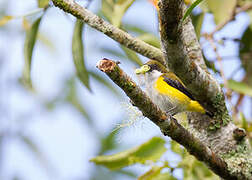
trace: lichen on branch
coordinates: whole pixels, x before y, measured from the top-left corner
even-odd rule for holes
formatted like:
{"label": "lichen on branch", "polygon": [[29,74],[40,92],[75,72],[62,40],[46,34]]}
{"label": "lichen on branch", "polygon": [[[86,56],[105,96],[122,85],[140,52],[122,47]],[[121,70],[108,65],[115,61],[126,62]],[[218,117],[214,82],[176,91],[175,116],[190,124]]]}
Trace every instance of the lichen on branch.
{"label": "lichen on branch", "polygon": [[222,177],[230,180],[232,179],[236,179],[236,177],[230,174],[227,169],[226,164],[218,155],[211,151],[208,146],[204,145],[199,139],[194,137],[191,133],[178,123],[176,119],[168,115],[153,103],[150,99],[132,79],[120,68],[116,62],[108,59],[102,59],[97,64],[97,68],[103,72],[115,83],[123,90],[130,99],[133,105],[139,108],[144,116],[148,118],[159,127],[163,134],[170,137],[182,145],[193,155],[199,160],[204,162],[217,174]]}

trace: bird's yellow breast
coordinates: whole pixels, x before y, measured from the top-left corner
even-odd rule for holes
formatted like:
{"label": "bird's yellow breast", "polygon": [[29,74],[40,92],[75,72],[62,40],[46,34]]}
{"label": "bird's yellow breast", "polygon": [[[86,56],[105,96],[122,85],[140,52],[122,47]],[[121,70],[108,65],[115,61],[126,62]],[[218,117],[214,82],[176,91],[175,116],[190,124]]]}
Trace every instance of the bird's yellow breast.
{"label": "bird's yellow breast", "polygon": [[171,86],[166,82],[165,82],[163,77],[161,76],[160,76],[154,85],[154,87],[159,93],[169,97],[170,101],[172,102],[174,106],[176,106],[184,111],[185,110],[198,112],[203,113],[205,113],[205,111],[203,107],[196,101],[190,99],[189,97],[179,90]]}
{"label": "bird's yellow breast", "polygon": [[173,99],[181,102],[182,103],[184,102],[185,104],[190,103],[191,99],[182,92],[175,88],[171,86],[166,82],[165,82],[163,77],[161,75],[156,82],[154,86],[154,87],[158,92],[162,94],[170,97],[170,99]]}

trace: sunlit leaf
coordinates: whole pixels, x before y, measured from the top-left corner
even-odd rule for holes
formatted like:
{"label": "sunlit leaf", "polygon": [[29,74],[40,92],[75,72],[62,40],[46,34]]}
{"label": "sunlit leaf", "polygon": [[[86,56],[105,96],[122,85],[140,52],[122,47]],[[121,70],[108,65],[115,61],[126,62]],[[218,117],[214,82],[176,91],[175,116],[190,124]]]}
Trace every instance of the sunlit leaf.
{"label": "sunlit leaf", "polygon": [[110,155],[98,156],[90,160],[98,165],[102,165],[112,170],[120,169],[121,168],[134,164],[139,163],[144,164],[149,161],[155,161],[159,160],[162,155],[166,152],[165,143],[164,139],[157,137],[155,137],[140,146],[112,155]]}
{"label": "sunlit leaf", "polygon": [[206,0],[206,3],[209,10],[213,13],[214,17],[214,18],[216,25],[220,24],[224,22],[232,16],[236,6],[237,0]]}
{"label": "sunlit leaf", "polygon": [[31,28],[31,25],[26,18],[27,17],[23,17],[22,24],[23,28],[27,31]]}
{"label": "sunlit leaf", "polygon": [[118,129],[114,131],[113,131],[106,136],[104,137],[102,137],[101,142],[101,146],[100,150],[99,155],[103,154],[108,151],[116,148],[117,147],[116,142],[116,135],[118,131]]}
{"label": "sunlit leaf", "polygon": [[183,157],[181,163],[180,161],[177,167],[182,168],[183,168],[183,176],[184,176],[183,180],[214,180],[218,179],[218,176],[214,174],[211,170],[209,170],[205,164],[199,161],[194,157],[188,153],[186,153]]}
{"label": "sunlit leaf", "polygon": [[48,6],[50,0],[37,0],[38,4],[38,7],[41,8],[46,8],[44,7]]}
{"label": "sunlit leaf", "polygon": [[77,75],[80,80],[87,89],[91,91],[89,81],[89,75],[87,71],[86,67],[84,63],[84,54],[83,49],[82,32],[84,23],[80,20],[76,20],[75,26],[74,28],[74,32],[72,40],[72,50],[73,58]]}
{"label": "sunlit leaf", "polygon": [[103,14],[114,26],[119,27],[120,27],[122,18],[127,10],[132,4],[135,0],[119,0],[115,1],[111,0],[103,0],[102,3],[102,12]]}
{"label": "sunlit leaf", "polygon": [[150,33],[146,33],[144,34],[143,34],[139,36],[138,37],[138,38],[151,45],[155,47],[160,48],[160,40],[154,35]]}
{"label": "sunlit leaf", "polygon": [[176,153],[180,155],[182,155],[184,152],[183,148],[176,142],[172,140],[171,139],[170,145],[171,143],[171,150]]}
{"label": "sunlit leaf", "polygon": [[114,0],[102,0],[102,6],[101,10],[103,15],[111,22],[111,15],[113,11],[114,4],[115,4]]}
{"label": "sunlit leaf", "polygon": [[200,39],[201,31],[202,26],[205,14],[206,13],[199,13],[201,14],[193,15],[192,16],[192,22],[194,26],[195,32],[196,34],[198,39]]}
{"label": "sunlit leaf", "polygon": [[247,95],[252,97],[252,87],[247,85],[246,83],[245,85],[245,83],[232,80],[228,80],[228,84],[227,82],[228,88],[232,89],[232,90],[242,94]]}
{"label": "sunlit leaf", "polygon": [[196,6],[200,4],[203,0],[197,0],[193,2],[191,6],[187,9],[182,19],[182,22],[188,17]]}
{"label": "sunlit leaf", "polygon": [[120,46],[130,61],[131,61],[140,66],[142,66],[142,64],[143,64],[141,60],[135,52],[125,47],[120,45]]}
{"label": "sunlit leaf", "polygon": [[123,16],[127,10],[132,4],[135,0],[118,0],[114,7],[114,9],[112,17],[113,17],[111,22],[114,26],[119,27],[120,27],[121,21],[121,20]]}
{"label": "sunlit leaf", "polygon": [[15,17],[11,16],[3,16],[0,20],[0,26],[3,26]]}
{"label": "sunlit leaf", "polygon": [[139,177],[138,180],[152,180],[158,176],[161,172],[161,171],[163,168],[164,167],[155,166],[153,167],[148,171]]}
{"label": "sunlit leaf", "polygon": [[30,29],[26,31],[26,35],[24,47],[24,55],[25,61],[24,65],[23,72],[22,82],[27,88],[32,89],[31,76],[31,68],[33,51],[35,43],[37,39],[37,35],[38,33],[39,27],[42,17],[42,16],[36,20],[32,25]]}

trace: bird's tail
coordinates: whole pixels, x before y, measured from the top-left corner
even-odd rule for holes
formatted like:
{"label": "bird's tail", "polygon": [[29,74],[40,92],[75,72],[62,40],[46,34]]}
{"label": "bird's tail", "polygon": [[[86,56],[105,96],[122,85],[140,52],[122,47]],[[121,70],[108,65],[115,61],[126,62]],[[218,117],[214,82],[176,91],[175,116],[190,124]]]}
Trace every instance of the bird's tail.
{"label": "bird's tail", "polygon": [[199,112],[203,114],[207,113],[206,112],[204,108],[196,101],[191,100],[188,108],[189,111]]}
{"label": "bird's tail", "polygon": [[188,110],[190,111],[199,112],[203,114],[205,114],[209,116],[209,117],[213,117],[213,113],[210,112],[205,110],[200,104],[196,101],[191,100],[189,106]]}

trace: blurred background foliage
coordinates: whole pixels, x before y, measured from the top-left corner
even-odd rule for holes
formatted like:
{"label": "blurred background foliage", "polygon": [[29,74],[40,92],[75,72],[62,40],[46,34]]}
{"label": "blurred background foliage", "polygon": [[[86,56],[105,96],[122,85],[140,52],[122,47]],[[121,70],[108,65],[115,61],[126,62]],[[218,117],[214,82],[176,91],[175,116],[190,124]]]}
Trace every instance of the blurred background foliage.
{"label": "blurred background foliage", "polygon": [[[95,63],[104,57],[120,60],[122,67],[134,77],[133,70],[147,60],[144,57],[110,40],[104,35],[93,30],[80,21],[54,7],[49,0],[32,0],[19,2],[3,0],[0,3],[0,36],[1,40],[0,49],[1,96],[0,107],[1,114],[0,143],[0,179],[101,179],[138,179],[143,180],[160,179],[183,179],[187,180],[216,179],[218,178],[204,165],[188,154],[185,149],[175,142],[162,136],[156,127],[141,116],[137,110],[127,104],[127,99],[121,91],[101,73],[95,67]],[[207,66],[212,74],[222,83],[225,93],[228,107],[235,123],[246,130],[252,142],[252,125],[251,121],[252,109],[251,97],[252,93],[252,28],[251,24],[252,12],[252,0],[203,0],[193,11],[191,15],[197,36],[201,44]],[[124,30],[155,47],[160,48],[156,1],[140,0],[78,0],[77,2],[99,15],[115,26]],[[193,1],[188,0],[184,2],[190,7]]]}

